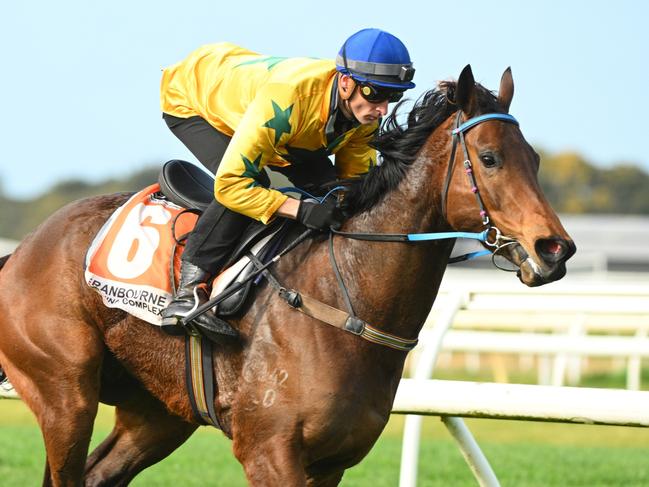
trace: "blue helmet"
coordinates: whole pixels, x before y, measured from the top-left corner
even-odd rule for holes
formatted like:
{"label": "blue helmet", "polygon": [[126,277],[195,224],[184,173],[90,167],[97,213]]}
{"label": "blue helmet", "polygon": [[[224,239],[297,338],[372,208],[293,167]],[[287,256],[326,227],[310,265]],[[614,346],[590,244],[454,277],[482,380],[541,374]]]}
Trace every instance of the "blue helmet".
{"label": "blue helmet", "polygon": [[336,67],[339,72],[351,76],[354,80],[388,88],[403,90],[414,88],[416,84],[412,82],[415,70],[406,47],[397,37],[380,29],[368,28],[359,31],[348,38],[343,45],[336,58]]}

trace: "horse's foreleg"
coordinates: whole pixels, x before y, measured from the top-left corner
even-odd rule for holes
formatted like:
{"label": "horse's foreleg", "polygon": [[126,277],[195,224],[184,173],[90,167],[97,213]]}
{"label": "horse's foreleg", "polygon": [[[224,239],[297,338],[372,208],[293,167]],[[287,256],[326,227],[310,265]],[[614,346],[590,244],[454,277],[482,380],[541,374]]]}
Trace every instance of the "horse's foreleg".
{"label": "horse's foreleg", "polygon": [[176,416],[169,414],[163,405],[142,389],[129,396],[128,403],[120,404],[116,407],[116,420],[114,430],[97,448],[87,460],[85,485],[90,486],[108,485],[113,486],[127,485],[134,476],[144,469],[166,457],[188,439],[198,426],[185,422]]}
{"label": "horse's foreleg", "polygon": [[[83,377],[78,376],[74,379],[80,379],[79,387],[67,387],[57,393],[53,391],[60,384],[38,384],[43,392],[41,403],[44,409],[33,408],[37,415],[43,435],[47,456],[46,476],[49,470],[51,484],[55,486],[72,485],[78,485],[81,480],[98,405],[97,394],[98,385],[89,377],[87,383]],[[44,478],[44,484],[48,485],[48,480]],[[65,382],[68,386],[73,380]]]}
{"label": "horse's foreleg", "polygon": [[268,438],[263,438],[252,432],[244,438],[234,439],[233,448],[235,455],[242,465],[250,485],[255,486],[281,485],[288,487],[299,487],[306,486],[306,475],[302,460],[301,450],[299,446],[299,441],[293,435],[285,436],[274,434]]}
{"label": "horse's foreleg", "polygon": [[4,325],[22,323],[22,327],[3,327],[11,347],[4,348],[6,364],[16,390],[23,400],[35,414],[43,435],[47,458],[44,485],[78,485],[81,480],[98,404],[99,374],[104,350],[94,331],[84,323],[68,319],[56,319],[33,312],[19,315],[17,306],[2,312],[10,315]]}

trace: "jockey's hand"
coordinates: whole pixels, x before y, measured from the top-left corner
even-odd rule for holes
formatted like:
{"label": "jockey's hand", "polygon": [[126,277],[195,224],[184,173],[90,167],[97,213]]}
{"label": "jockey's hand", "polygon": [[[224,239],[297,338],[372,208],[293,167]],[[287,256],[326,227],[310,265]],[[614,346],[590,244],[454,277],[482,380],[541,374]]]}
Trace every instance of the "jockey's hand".
{"label": "jockey's hand", "polygon": [[297,214],[297,220],[309,228],[319,230],[327,230],[330,228],[337,229],[341,227],[343,220],[343,214],[341,210],[337,208],[335,200],[330,200],[320,204],[309,201],[301,201]]}

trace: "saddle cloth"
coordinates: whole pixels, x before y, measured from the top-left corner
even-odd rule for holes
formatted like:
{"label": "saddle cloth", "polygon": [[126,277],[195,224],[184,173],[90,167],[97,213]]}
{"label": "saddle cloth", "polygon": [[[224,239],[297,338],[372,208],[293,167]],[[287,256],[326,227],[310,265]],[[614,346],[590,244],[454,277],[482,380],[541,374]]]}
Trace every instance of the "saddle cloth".
{"label": "saddle cloth", "polygon": [[[154,184],[138,192],[114,212],[95,237],[87,252],[85,262],[85,282],[100,294],[106,307],[121,309],[136,317],[161,327],[161,313],[173,298],[171,275],[172,251],[176,249],[173,259],[174,273],[177,277],[180,264],[180,258],[183,246],[175,245],[175,237],[179,238],[192,230],[197,220],[197,215],[168,200],[160,191],[160,184]],[[244,256],[215,278],[212,286],[214,295],[227,288],[229,284],[243,273],[250,272],[250,259]],[[239,310],[247,292],[242,291],[223,303],[224,314],[229,315]],[[277,231],[277,226],[275,231],[263,237],[252,246],[250,252],[257,256]]]}

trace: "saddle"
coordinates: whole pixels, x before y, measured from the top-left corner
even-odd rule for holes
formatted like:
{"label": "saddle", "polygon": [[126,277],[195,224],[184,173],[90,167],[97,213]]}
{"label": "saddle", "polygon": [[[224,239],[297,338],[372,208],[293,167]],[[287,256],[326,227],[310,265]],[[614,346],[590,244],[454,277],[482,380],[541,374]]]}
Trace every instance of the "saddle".
{"label": "saddle", "polygon": [[[225,266],[226,270],[215,282],[212,295],[217,294],[242,281],[255,271],[255,263],[245,255],[249,252],[255,255],[257,260],[266,263],[278,249],[291,225],[289,220],[279,218],[267,225],[252,220]],[[203,212],[213,200],[214,179],[207,173],[191,163],[181,160],[170,160],[164,164],[159,176],[160,192],[170,201],[188,210]],[[239,313],[246,302],[254,281],[250,281],[240,290],[220,303],[216,311],[219,316],[230,317]]]}

